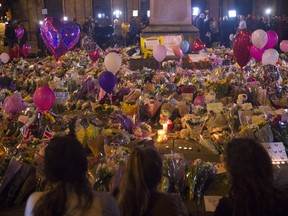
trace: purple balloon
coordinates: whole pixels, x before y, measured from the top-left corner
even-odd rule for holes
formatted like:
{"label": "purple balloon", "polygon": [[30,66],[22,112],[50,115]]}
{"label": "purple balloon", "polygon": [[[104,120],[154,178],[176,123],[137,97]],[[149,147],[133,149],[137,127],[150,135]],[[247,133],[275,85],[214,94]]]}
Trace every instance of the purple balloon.
{"label": "purple balloon", "polygon": [[276,46],[278,41],[278,36],[276,32],[274,31],[269,30],[269,31],[266,32],[266,33],[268,37],[267,43],[266,44],[264,48],[264,49],[268,49],[272,48]]}
{"label": "purple balloon", "polygon": [[20,40],[24,35],[24,29],[20,27],[19,27],[15,29],[15,33],[18,40]]}
{"label": "purple balloon", "polygon": [[114,88],[116,83],[116,79],[113,73],[108,71],[105,71],[100,74],[99,79],[98,81],[101,88],[108,93],[112,93],[112,92]]}
{"label": "purple balloon", "polygon": [[76,23],[72,22],[62,22],[59,20],[51,17],[47,17],[49,18],[46,18],[40,30],[41,32],[41,36],[46,46],[53,54],[55,58],[56,59],[57,59],[70,50],[75,46],[78,41],[80,37],[80,29],[78,25]]}
{"label": "purple balloon", "polygon": [[250,53],[251,55],[256,61],[261,62],[263,53],[264,53],[265,49],[263,48],[264,49],[259,49],[253,45],[252,45],[250,49]]}

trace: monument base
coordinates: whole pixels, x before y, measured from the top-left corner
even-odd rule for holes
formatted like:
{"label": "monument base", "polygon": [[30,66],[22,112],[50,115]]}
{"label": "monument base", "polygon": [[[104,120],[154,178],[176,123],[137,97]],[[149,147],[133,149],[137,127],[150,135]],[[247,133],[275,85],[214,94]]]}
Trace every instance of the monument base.
{"label": "monument base", "polygon": [[162,36],[169,35],[182,35],[184,40],[186,40],[191,44],[195,39],[199,38],[199,30],[195,27],[191,25],[150,25],[146,27],[146,28],[142,30],[141,37],[146,38],[150,37],[164,35]]}

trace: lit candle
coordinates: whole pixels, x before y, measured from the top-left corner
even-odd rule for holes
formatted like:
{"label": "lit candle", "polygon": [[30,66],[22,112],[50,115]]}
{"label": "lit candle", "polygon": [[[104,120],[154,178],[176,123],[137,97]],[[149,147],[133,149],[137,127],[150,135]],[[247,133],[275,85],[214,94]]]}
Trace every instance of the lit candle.
{"label": "lit candle", "polygon": [[164,130],[159,130],[157,131],[158,137],[157,138],[157,142],[161,142],[169,140],[168,139],[166,135],[166,131]]}
{"label": "lit candle", "polygon": [[163,123],[163,130],[166,132],[168,129],[168,123]]}
{"label": "lit candle", "polygon": [[170,119],[165,123],[167,123],[167,127],[168,131],[172,130],[172,125],[173,127],[172,122]]}

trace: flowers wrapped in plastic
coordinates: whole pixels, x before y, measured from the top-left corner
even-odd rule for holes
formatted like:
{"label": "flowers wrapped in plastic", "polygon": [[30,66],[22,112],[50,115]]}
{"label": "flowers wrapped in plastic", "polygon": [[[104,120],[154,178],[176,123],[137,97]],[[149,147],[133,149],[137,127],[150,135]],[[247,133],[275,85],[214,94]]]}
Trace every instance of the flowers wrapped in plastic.
{"label": "flowers wrapped in plastic", "polygon": [[197,203],[200,204],[204,191],[207,186],[209,178],[216,174],[216,170],[212,163],[210,162],[205,162],[200,159],[197,159],[191,163],[186,172],[186,183],[189,189],[188,200],[197,199]]}

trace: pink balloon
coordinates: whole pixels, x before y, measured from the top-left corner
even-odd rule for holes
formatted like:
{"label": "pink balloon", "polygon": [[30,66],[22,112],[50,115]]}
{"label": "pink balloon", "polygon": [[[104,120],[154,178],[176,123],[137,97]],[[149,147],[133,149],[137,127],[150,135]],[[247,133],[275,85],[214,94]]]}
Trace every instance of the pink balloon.
{"label": "pink balloon", "polygon": [[183,55],[184,55],[182,49],[178,46],[174,46],[173,48],[173,52],[175,56],[181,59],[182,59]]}
{"label": "pink balloon", "polygon": [[153,49],[153,56],[158,62],[162,62],[165,58],[167,54],[167,52],[165,46],[161,45],[156,45]]}
{"label": "pink balloon", "polygon": [[94,62],[95,62],[99,59],[101,55],[99,50],[93,50],[95,51],[91,51],[89,54],[90,59]]}
{"label": "pink balloon", "polygon": [[55,95],[54,91],[50,88],[46,86],[45,86],[37,89],[36,90],[34,93],[33,98],[34,103],[37,107],[39,110],[44,111],[49,110],[53,105],[55,101]]}
{"label": "pink balloon", "polygon": [[263,53],[264,53],[265,49],[263,48],[264,49],[259,49],[253,45],[252,45],[250,49],[250,53],[251,55],[256,61],[261,62]]}
{"label": "pink balloon", "polygon": [[264,48],[264,49],[268,49],[272,48],[276,46],[278,41],[278,34],[274,31],[269,30],[269,31],[266,32],[267,36],[268,36],[268,40]]}
{"label": "pink balloon", "polygon": [[22,48],[22,52],[25,57],[27,57],[31,51],[31,49],[32,49],[30,45],[26,44],[23,44]]}
{"label": "pink balloon", "polygon": [[20,27],[19,27],[15,29],[15,33],[18,40],[20,40],[24,35],[24,29]]}
{"label": "pink balloon", "polygon": [[280,47],[281,51],[286,52],[284,53],[288,52],[288,40],[282,40],[280,44]]}

